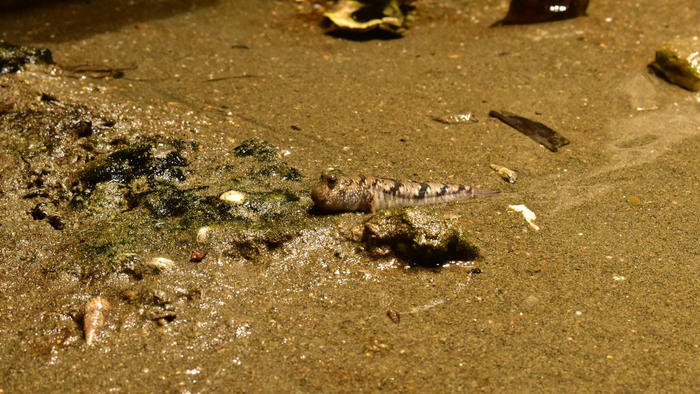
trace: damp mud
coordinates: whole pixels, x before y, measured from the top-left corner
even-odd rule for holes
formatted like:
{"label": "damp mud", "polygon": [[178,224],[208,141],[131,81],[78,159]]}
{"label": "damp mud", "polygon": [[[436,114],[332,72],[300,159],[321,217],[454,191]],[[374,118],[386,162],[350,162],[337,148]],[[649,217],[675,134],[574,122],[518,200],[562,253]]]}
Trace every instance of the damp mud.
{"label": "damp mud", "polygon": [[[118,1],[0,2],[0,39],[46,61],[14,60],[0,79],[0,392],[69,391],[73,392],[488,391],[697,391],[700,381],[698,310],[700,255],[700,95],[670,83],[647,68],[659,47],[674,38],[696,35],[700,11],[694,1],[591,2],[584,17],[530,25],[496,25],[509,10],[506,1],[417,0],[403,36],[329,34],[322,21],[325,3],[302,1]],[[328,214],[314,209],[311,192],[323,170],[333,167],[351,175],[463,184],[501,192],[494,197],[365,213]],[[552,129],[570,141],[553,152],[487,114],[505,109]],[[495,163],[517,174],[517,182],[508,183],[490,166]],[[508,206],[527,206],[529,220]]]}

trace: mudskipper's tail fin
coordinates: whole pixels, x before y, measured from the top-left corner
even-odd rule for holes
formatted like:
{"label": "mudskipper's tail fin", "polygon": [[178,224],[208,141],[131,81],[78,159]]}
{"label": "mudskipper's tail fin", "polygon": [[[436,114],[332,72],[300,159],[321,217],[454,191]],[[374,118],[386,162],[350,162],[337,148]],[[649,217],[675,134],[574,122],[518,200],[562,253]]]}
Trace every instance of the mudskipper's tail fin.
{"label": "mudskipper's tail fin", "polygon": [[501,193],[498,191],[488,190],[484,189],[480,189],[472,188],[472,196],[476,198],[493,197],[498,195]]}

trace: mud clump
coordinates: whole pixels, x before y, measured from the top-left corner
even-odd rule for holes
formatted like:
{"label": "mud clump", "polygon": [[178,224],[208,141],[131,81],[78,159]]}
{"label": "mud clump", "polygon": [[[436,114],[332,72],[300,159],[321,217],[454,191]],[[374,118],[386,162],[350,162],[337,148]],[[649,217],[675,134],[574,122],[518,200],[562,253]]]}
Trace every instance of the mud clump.
{"label": "mud clump", "polygon": [[476,259],[478,255],[478,249],[467,238],[462,229],[420,209],[410,208],[394,211],[383,211],[369,218],[365,223],[361,240],[370,252],[389,247],[396,256],[414,265],[429,266],[438,266],[451,261],[467,261]]}

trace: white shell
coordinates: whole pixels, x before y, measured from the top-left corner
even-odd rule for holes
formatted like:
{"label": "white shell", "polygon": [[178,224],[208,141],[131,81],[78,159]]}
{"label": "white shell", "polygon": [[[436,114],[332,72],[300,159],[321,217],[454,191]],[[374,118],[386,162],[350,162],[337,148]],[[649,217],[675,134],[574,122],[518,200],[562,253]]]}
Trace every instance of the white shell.
{"label": "white shell", "polygon": [[536,217],[535,213],[524,205],[523,204],[519,205],[509,205],[508,208],[516,212],[520,212],[533,230],[538,232],[541,228],[535,224],[534,221]]}
{"label": "white shell", "polygon": [[146,262],[146,265],[151,267],[160,269],[161,270],[165,270],[172,267],[175,263],[174,261],[164,257],[153,257]]}
{"label": "white shell", "polygon": [[220,195],[219,199],[226,202],[237,205],[242,203],[245,202],[246,198],[244,194],[240,192],[234,190],[230,190]]}
{"label": "white shell", "polygon": [[207,241],[211,232],[211,228],[206,226],[205,226],[198,228],[197,234],[197,238],[196,236],[197,242],[201,243]]}
{"label": "white shell", "polygon": [[104,311],[109,308],[109,302],[105,299],[99,296],[90,299],[85,305],[85,308],[83,322],[83,326],[85,338],[87,345],[92,345],[98,330],[104,323]]}

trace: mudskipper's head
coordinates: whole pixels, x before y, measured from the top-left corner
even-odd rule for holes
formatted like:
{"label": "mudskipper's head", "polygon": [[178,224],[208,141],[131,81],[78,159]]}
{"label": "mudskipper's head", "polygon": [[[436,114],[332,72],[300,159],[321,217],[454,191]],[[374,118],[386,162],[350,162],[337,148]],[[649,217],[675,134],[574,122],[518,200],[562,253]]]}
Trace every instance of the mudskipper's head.
{"label": "mudskipper's head", "polygon": [[338,185],[339,177],[338,172],[331,169],[322,172],[319,184],[312,190],[311,197],[316,207],[324,211],[335,211],[334,199],[334,195],[337,194],[336,186]]}

